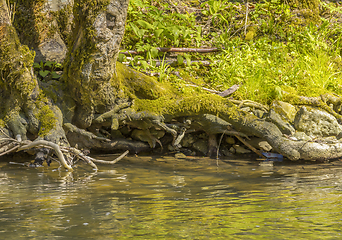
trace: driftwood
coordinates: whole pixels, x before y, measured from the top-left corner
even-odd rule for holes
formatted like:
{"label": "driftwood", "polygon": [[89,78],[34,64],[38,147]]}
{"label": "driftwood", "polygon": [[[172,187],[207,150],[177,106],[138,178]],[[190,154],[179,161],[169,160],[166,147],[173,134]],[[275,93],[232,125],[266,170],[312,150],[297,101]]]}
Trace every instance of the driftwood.
{"label": "driftwood", "polygon": [[[60,146],[57,144],[49,141],[43,140],[39,140],[31,141],[27,140],[21,141],[21,136],[17,136],[17,139],[11,138],[10,137],[0,138],[0,143],[2,147],[0,149],[0,156],[1,156],[15,152],[17,152],[34,148],[48,148],[54,150],[54,152],[62,166],[70,171],[73,171],[72,162],[68,162],[65,156],[69,155],[75,162],[79,159],[84,161],[91,166],[94,170],[98,170],[98,168],[94,162],[104,164],[109,164],[113,165],[125,157],[130,151],[126,151],[113,161],[107,161],[95,159],[88,156],[81,151],[75,148],[70,147]],[[5,132],[1,131],[3,134]]]}
{"label": "driftwood", "polygon": [[[160,52],[182,52],[203,53],[208,53],[222,51],[220,50],[224,48],[172,48],[160,47],[156,47],[156,49]],[[126,55],[135,55],[145,53],[143,52],[138,51],[134,50],[124,50],[119,53]]]}
{"label": "driftwood", "polygon": [[210,89],[203,87],[197,86],[199,85],[190,84],[186,84],[186,86],[193,87],[199,87],[203,90],[216,94],[222,97],[226,97],[230,95],[239,89],[240,85],[236,84],[226,90],[221,92],[222,91],[218,91],[216,90]]}

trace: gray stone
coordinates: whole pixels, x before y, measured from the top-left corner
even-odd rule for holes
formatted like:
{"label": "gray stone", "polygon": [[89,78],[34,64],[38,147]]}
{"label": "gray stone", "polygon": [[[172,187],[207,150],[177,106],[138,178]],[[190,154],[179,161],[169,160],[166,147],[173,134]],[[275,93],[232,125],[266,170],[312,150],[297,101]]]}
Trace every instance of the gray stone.
{"label": "gray stone", "polygon": [[294,125],[297,131],[301,131],[310,136],[324,137],[329,136],[335,136],[339,135],[341,131],[341,127],[334,116],[324,111],[313,108],[303,106],[297,113],[294,121]]}
{"label": "gray stone", "polygon": [[259,118],[263,118],[265,114],[265,112],[259,109],[256,109],[252,110],[253,114]]}
{"label": "gray stone", "polygon": [[301,141],[308,141],[312,140],[312,137],[310,137],[306,134],[304,133],[306,132],[301,132],[299,131],[295,133],[290,137],[293,138],[296,140]]}
{"label": "gray stone", "polygon": [[245,141],[249,144],[255,148],[259,149],[263,151],[268,152],[272,150],[272,146],[266,141],[260,138],[254,137],[252,138],[249,139],[251,140],[246,139]]}
{"label": "gray stone", "polygon": [[193,148],[199,152],[200,152],[205,155],[208,153],[208,145],[207,141],[203,140],[204,139],[200,139],[198,140],[193,144]]}
{"label": "gray stone", "polygon": [[45,8],[49,10],[50,11],[58,11],[62,9],[64,7],[71,4],[72,6],[74,2],[73,0],[47,0]]}
{"label": "gray stone", "polygon": [[175,158],[180,159],[186,159],[187,158],[185,154],[181,153],[176,153],[175,156]]}
{"label": "gray stone", "polygon": [[49,61],[61,63],[63,62],[66,56],[67,50],[67,48],[65,44],[59,35],[59,34],[56,33],[53,38],[48,39],[44,41],[40,44],[39,45],[37,49],[35,49],[36,54],[35,58],[35,62],[45,61]]}
{"label": "gray stone", "polygon": [[241,145],[235,145],[233,146],[235,150],[235,153],[240,154],[252,153],[251,152],[251,151],[245,148],[240,146]]}
{"label": "gray stone", "polygon": [[182,138],[181,145],[184,147],[191,147],[192,145],[196,140],[194,136],[190,134],[186,134],[183,139]]}
{"label": "gray stone", "polygon": [[291,123],[293,123],[295,117],[297,112],[296,107],[289,103],[280,101],[273,101],[272,104],[272,108],[285,119]]}
{"label": "gray stone", "polygon": [[232,145],[235,144],[235,139],[232,137],[227,137],[226,140],[227,143]]}
{"label": "gray stone", "polygon": [[288,135],[293,135],[291,134],[295,133],[295,130],[291,124],[282,119],[282,117],[273,109],[271,109],[267,115],[267,116],[266,120],[273,123],[278,127],[281,132]]}

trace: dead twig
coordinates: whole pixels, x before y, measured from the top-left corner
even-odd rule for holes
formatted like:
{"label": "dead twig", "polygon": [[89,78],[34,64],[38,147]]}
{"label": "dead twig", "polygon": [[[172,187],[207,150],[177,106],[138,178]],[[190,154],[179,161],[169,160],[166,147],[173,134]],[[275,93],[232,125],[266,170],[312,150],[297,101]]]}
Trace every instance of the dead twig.
{"label": "dead twig", "polygon": [[[160,47],[156,47],[156,49],[160,52],[184,52],[203,53],[208,53],[221,51],[221,48],[174,48]],[[125,50],[127,51],[122,51],[119,53],[126,55],[135,55],[145,53],[134,50]],[[222,49],[224,49],[223,47]]]}
{"label": "dead twig", "polygon": [[15,146],[12,148],[0,154],[0,156],[2,156],[14,151],[20,147],[20,145],[16,145],[18,146]]}
{"label": "dead twig", "polygon": [[215,90],[202,87],[198,86],[199,85],[190,84],[186,84],[186,86],[195,87],[199,87],[203,90],[216,94],[222,97],[226,97],[230,95],[239,89],[240,85],[236,84],[226,90],[221,92],[222,91],[219,91]]}
{"label": "dead twig", "polygon": [[115,164],[126,156],[129,152],[128,150],[126,151],[114,160],[113,161],[109,161],[94,159],[92,159],[93,162],[105,164],[111,164],[111,165]]}
{"label": "dead twig", "polygon": [[235,137],[239,139],[241,142],[255,153],[265,160],[267,159],[261,152],[248,143],[242,138],[238,135],[235,135]]}

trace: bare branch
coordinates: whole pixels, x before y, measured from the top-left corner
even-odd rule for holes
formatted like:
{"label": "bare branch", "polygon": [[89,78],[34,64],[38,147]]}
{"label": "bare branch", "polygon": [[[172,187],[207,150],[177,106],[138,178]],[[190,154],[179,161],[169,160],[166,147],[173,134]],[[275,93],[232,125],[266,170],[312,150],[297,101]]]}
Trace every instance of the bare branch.
{"label": "bare branch", "polygon": [[59,146],[59,145],[56,144],[45,140],[39,140],[30,143],[26,145],[21,146],[18,150],[19,151],[36,147],[41,145],[50,147],[54,149],[57,156],[60,161],[64,167],[70,171],[73,171],[73,169],[66,161],[63,155]]}
{"label": "bare branch", "polygon": [[[119,157],[112,161],[108,161],[95,159],[91,158],[93,162],[105,164],[111,164],[111,165],[115,164],[126,156],[129,152],[128,150],[126,151],[121,155]],[[89,156],[88,158],[90,158]]]}
{"label": "bare branch", "polygon": [[[160,52],[185,52],[204,53],[208,53],[221,51],[221,49],[219,48],[174,48],[160,47],[156,47],[156,49]],[[133,50],[128,50],[126,51],[119,52],[122,54],[127,55],[135,55],[140,54],[145,52],[140,52]]]}

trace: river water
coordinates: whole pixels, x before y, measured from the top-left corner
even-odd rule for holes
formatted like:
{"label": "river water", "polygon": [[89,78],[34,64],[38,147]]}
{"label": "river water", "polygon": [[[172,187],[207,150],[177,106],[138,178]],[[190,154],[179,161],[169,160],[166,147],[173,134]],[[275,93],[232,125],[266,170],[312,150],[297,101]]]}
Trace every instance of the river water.
{"label": "river water", "polygon": [[[249,159],[243,160],[215,160],[204,158],[177,159],[170,157],[129,157],[112,166],[99,166],[100,170],[95,172],[85,165],[79,165],[75,172],[71,173],[64,170],[59,170],[56,162],[49,167],[31,168],[19,165],[9,164],[7,160],[0,162],[0,239],[341,239],[342,213],[342,162],[338,161],[322,164],[281,162],[273,165]],[[114,160],[114,155],[95,156],[107,160]]]}

